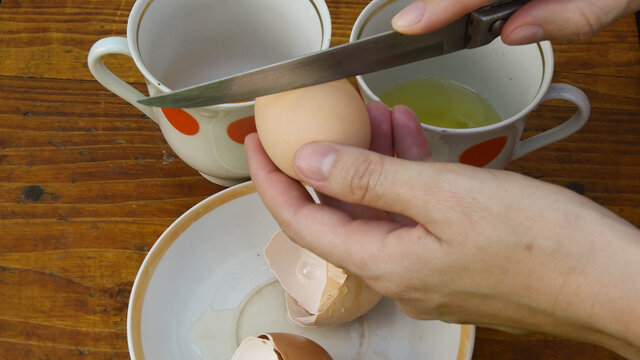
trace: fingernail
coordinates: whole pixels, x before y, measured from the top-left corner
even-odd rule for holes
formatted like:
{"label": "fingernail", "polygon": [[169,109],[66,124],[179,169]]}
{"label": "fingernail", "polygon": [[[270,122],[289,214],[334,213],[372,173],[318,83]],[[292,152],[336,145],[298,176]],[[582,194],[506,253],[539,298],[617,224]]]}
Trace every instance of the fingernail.
{"label": "fingernail", "polygon": [[509,43],[514,45],[534,43],[544,40],[544,32],[542,28],[536,25],[525,25],[513,31],[508,37]]}
{"label": "fingernail", "polygon": [[325,180],[335,159],[335,149],[329,145],[321,143],[311,143],[303,146],[297,151],[294,160],[294,167],[299,176],[312,180],[319,181]]}
{"label": "fingernail", "polygon": [[394,28],[400,30],[407,28],[419,22],[422,18],[424,14],[424,7],[422,2],[416,1],[411,4],[405,8],[393,17],[392,22]]}

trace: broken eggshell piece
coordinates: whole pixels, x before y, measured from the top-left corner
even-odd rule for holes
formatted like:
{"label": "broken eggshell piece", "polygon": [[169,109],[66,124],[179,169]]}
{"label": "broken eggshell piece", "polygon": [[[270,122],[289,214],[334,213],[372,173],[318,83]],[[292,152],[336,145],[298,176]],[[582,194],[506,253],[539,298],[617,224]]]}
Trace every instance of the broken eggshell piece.
{"label": "broken eggshell piece", "polygon": [[234,354],[231,360],[333,360],[325,349],[313,341],[305,337],[293,334],[285,333],[268,333],[253,337],[249,337],[243,340]]}
{"label": "broken eggshell piece", "polygon": [[265,249],[265,256],[269,266],[285,291],[288,316],[293,322],[302,326],[331,325],[336,325],[348,322],[364,314],[376,305],[382,297],[358,277],[327,262],[313,253],[290,240],[282,231],[277,231]]}

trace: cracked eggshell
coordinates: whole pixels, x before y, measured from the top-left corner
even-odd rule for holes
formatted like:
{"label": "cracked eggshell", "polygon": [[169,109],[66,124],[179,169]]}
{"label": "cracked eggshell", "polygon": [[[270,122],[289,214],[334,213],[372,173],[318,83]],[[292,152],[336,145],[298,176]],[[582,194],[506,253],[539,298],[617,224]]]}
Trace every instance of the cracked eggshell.
{"label": "cracked eggshell", "polygon": [[337,325],[350,321],[364,314],[376,305],[382,297],[358,277],[325,261],[321,258],[290,240],[282,231],[277,231],[265,249],[265,257],[270,268],[286,292],[286,301],[288,316],[293,322],[302,326]]}
{"label": "cracked eggshell", "polygon": [[296,152],[301,146],[307,143],[317,141],[326,141],[366,148],[370,146],[371,128],[367,110],[361,97],[348,80],[343,79],[335,81],[260,97],[255,100],[255,122],[258,135],[266,152],[277,167],[292,178],[299,179],[293,168],[293,159]]}
{"label": "cracked eggshell", "polygon": [[305,337],[293,334],[285,333],[268,333],[253,337],[249,337],[243,340],[234,354],[231,360],[332,360],[331,356],[320,345]]}

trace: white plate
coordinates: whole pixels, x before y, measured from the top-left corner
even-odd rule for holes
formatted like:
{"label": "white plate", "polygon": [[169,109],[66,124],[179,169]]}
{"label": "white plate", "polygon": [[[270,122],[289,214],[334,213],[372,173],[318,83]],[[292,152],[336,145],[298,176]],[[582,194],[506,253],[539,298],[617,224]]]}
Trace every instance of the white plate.
{"label": "white plate", "polygon": [[337,360],[427,359],[450,360],[471,360],[475,331],[473,326],[411,319],[398,310],[391,300],[385,298],[371,311],[361,318],[335,328],[302,328],[287,323],[282,290],[266,266],[263,251],[272,234],[278,229],[278,225],[262,204],[251,183],[244,183],[215,194],[193,207],[173,223],[156,242],[142,264],[134,283],[129,305],[127,329],[130,355],[133,360],[171,360],[230,359],[237,345],[244,337],[265,332],[290,332],[303,335],[319,343]]}

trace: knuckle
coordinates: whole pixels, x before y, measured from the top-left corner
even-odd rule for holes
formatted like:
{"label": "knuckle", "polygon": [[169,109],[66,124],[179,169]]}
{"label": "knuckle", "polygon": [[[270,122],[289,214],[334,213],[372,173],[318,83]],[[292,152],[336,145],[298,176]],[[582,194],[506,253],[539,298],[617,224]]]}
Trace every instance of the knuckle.
{"label": "knuckle", "polygon": [[351,193],[355,201],[359,203],[370,203],[374,198],[376,193],[375,189],[381,182],[383,170],[383,162],[381,158],[369,156],[354,164],[351,171],[349,184]]}
{"label": "knuckle", "polygon": [[605,27],[606,23],[605,19],[611,18],[607,10],[598,6],[591,6],[589,7],[580,8],[578,12],[579,16],[576,17],[577,24],[575,24],[576,32],[575,36],[578,41],[588,40],[597,34],[601,29]]}

